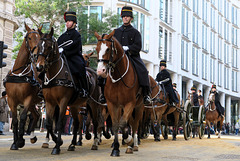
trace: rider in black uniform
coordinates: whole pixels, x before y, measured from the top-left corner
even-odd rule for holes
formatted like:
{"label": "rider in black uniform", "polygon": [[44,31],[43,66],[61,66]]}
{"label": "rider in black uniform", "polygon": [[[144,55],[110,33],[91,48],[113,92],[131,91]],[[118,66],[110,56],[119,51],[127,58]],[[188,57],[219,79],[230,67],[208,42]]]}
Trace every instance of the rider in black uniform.
{"label": "rider in black uniform", "polygon": [[213,84],[211,89],[210,94],[213,93],[215,94],[215,102],[216,108],[219,114],[219,116],[224,117],[224,111],[225,113],[224,106],[223,108],[220,102],[220,98],[218,97],[220,97],[217,91],[216,90],[216,86],[217,85]]}
{"label": "rider in black uniform", "polygon": [[191,91],[193,95],[193,100],[194,106],[199,106],[198,95],[196,92],[196,87],[194,84],[191,88]]}
{"label": "rider in black uniform", "polygon": [[69,40],[70,40],[74,41],[72,43],[66,46],[63,45],[63,53],[66,57],[70,70],[73,76],[75,76],[77,80],[76,84],[79,91],[80,98],[81,97],[87,97],[88,90],[86,76],[85,62],[82,55],[82,46],[81,37],[80,33],[76,30],[76,26],[77,22],[76,13],[71,11],[69,11],[64,13],[64,19],[66,23],[67,31],[60,36],[57,41],[58,45],[60,45]]}

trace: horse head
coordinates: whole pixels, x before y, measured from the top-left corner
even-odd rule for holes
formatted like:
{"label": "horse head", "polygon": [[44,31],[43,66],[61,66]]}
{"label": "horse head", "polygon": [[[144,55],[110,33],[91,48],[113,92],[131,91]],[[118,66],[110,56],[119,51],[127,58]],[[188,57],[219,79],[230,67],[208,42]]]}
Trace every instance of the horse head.
{"label": "horse head", "polygon": [[50,33],[44,34],[40,31],[39,32],[40,36],[41,36],[40,40],[38,44],[38,51],[36,63],[36,67],[39,72],[42,72],[44,69],[45,71],[55,62],[59,60],[55,57],[57,57],[57,53],[59,56],[58,46],[56,41],[54,37],[53,38],[54,30],[52,27]]}
{"label": "horse head", "polygon": [[83,57],[85,61],[87,67],[89,67],[90,63],[90,58],[93,54],[95,52],[92,52],[88,54],[83,54]]}
{"label": "horse head", "polygon": [[119,61],[119,56],[123,56],[119,54],[116,54],[119,52],[124,53],[124,52],[121,46],[118,42],[113,36],[115,32],[115,30],[113,30],[109,35],[105,34],[104,33],[101,37],[96,31],[95,34],[95,35],[98,41],[96,49],[97,53],[98,64],[97,69],[97,74],[105,78],[108,76],[107,72],[109,68],[114,68],[115,66]]}
{"label": "horse head", "polygon": [[38,48],[38,43],[40,40],[40,36],[39,32],[37,32],[40,31],[41,31],[42,27],[41,25],[38,29],[39,30],[37,31],[36,31],[33,29],[29,28],[29,27],[25,22],[24,25],[25,23],[25,28],[27,32],[26,36],[24,38],[26,39],[24,39],[26,46],[25,44],[25,49],[26,47],[27,51],[31,56],[37,54]]}
{"label": "horse head", "polygon": [[215,100],[215,94],[213,93],[212,92],[209,96],[209,100],[208,98],[209,102],[214,102]]}

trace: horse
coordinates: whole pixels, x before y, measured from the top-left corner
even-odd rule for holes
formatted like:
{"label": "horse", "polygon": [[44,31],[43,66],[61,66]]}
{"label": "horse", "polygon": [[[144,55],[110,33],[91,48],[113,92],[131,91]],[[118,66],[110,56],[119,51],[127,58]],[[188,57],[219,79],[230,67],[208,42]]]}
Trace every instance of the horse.
{"label": "horse", "polygon": [[[33,122],[31,126],[31,130],[30,139],[31,143],[34,143],[38,140],[34,133],[34,129],[39,118],[39,114],[36,109],[35,105],[42,100],[37,95],[39,88],[36,75],[37,75],[36,69],[32,64],[31,54],[37,53],[38,48],[37,46],[40,39],[39,33],[33,29],[30,29],[25,22],[25,28],[27,32],[25,36],[16,60],[11,70],[9,71],[4,80],[4,83],[8,97],[8,104],[12,112],[13,138],[13,142],[10,149],[13,150],[18,150],[18,148],[24,147],[25,143],[25,139],[23,138],[24,132],[24,127],[26,122],[28,109],[32,113],[33,117]],[[18,129],[17,108],[18,105],[23,105],[24,109],[20,117],[20,125]],[[41,32],[42,26],[37,29]]]}
{"label": "horse", "polygon": [[95,52],[92,52],[88,54],[83,54],[83,57],[85,61],[86,65],[86,67],[89,67],[90,65],[90,58],[93,54]]}
{"label": "horse", "polygon": [[[169,98],[164,93],[164,89],[160,86],[162,85],[158,84],[150,75],[151,94],[152,100],[152,104],[144,107],[149,111],[146,113],[150,113],[151,123],[151,127],[153,131],[154,137],[154,141],[160,141],[160,130],[161,122],[163,119],[165,126],[164,131],[162,128],[162,134],[165,140],[166,139],[168,138],[167,126],[168,128],[168,116],[170,113],[173,117],[172,116],[171,121],[174,120],[174,127],[173,136],[172,140],[176,140],[177,131],[178,127],[179,117],[180,114],[177,108],[180,108],[180,103],[176,105],[178,107],[172,107],[169,103]],[[178,99],[180,100],[180,96],[177,92]]]}
{"label": "horse", "polygon": [[[97,131],[99,114],[98,109],[95,109],[97,106],[93,99],[98,99],[99,95],[99,89],[97,86],[97,75],[95,71],[86,67],[88,80],[89,90],[89,97],[92,99],[86,98],[80,98],[76,92],[74,88],[73,81],[70,71],[66,63],[67,63],[63,55],[60,55],[57,42],[53,36],[54,30],[52,27],[50,33],[44,34],[40,31],[39,32],[41,37],[38,46],[39,49],[37,55],[36,66],[38,71],[42,74],[43,78],[43,95],[45,99],[46,105],[46,110],[47,122],[46,124],[47,130],[50,134],[53,140],[56,144],[52,151],[52,155],[60,154],[60,147],[63,143],[61,138],[63,123],[63,118],[68,104],[73,118],[73,124],[74,128],[72,141],[68,148],[68,151],[74,151],[76,143],[77,138],[77,134],[79,126],[78,111],[79,106],[87,102],[87,108],[92,110],[92,114],[94,129],[94,142],[92,146],[92,150],[97,150],[98,144],[98,140]],[[52,130],[52,120],[54,112],[56,106],[58,106],[60,110],[57,126],[58,136],[55,135]]]}
{"label": "horse", "polygon": [[215,102],[215,94],[213,93],[212,92],[209,96],[209,100],[208,98],[209,104],[207,106],[207,110],[205,115],[206,117],[206,123],[208,127],[208,137],[210,140],[210,127],[212,122],[214,126],[214,128],[215,134],[219,136],[217,137],[220,138],[221,136],[221,131],[224,119],[224,117],[220,116],[219,115],[218,111],[216,110],[216,106],[214,100]]}
{"label": "horse", "polygon": [[[121,45],[114,36],[115,30],[113,30],[109,35],[105,34],[101,36],[95,31],[95,36],[98,40],[96,49],[97,53],[98,64],[97,69],[97,74],[103,77],[103,78],[107,78],[104,93],[107,103],[107,108],[112,120],[112,129],[114,134],[114,138],[113,149],[110,156],[119,156],[120,154],[118,136],[118,132],[119,128],[121,129],[125,143],[127,143],[128,147],[126,151],[127,155],[133,153],[133,138],[137,132],[133,129],[131,137],[128,132],[128,124],[131,117],[136,116],[137,116],[143,106],[143,97],[141,93],[141,89],[139,85],[138,78],[135,70],[127,55],[125,54],[123,49]],[[131,122],[132,126],[140,121],[135,117]]]}

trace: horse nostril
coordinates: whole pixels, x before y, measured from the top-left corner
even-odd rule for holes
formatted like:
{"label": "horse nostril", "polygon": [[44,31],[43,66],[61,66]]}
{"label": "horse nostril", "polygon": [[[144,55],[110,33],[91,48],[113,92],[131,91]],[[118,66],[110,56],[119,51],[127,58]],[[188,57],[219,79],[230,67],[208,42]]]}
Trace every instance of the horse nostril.
{"label": "horse nostril", "polygon": [[101,70],[103,71],[103,73],[107,70],[105,69]]}
{"label": "horse nostril", "polygon": [[39,66],[36,67],[36,68],[38,72],[41,72],[43,68],[43,66],[41,65]]}

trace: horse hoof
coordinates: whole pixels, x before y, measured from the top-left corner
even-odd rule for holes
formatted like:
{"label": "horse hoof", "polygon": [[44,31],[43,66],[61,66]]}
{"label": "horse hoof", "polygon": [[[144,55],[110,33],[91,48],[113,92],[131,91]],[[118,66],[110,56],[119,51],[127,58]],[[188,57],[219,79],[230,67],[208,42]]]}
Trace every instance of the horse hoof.
{"label": "horse hoof", "polygon": [[133,149],[131,148],[127,148],[125,153],[128,154],[133,154]]}
{"label": "horse hoof", "polygon": [[75,151],[75,147],[72,143],[70,146],[69,144],[68,151]]}
{"label": "horse hoof", "polygon": [[106,139],[110,139],[111,137],[112,136],[108,133],[104,135],[106,136],[105,137]]}
{"label": "horse hoof", "polygon": [[30,138],[30,142],[33,144],[37,142],[37,137],[35,135],[34,138]]}
{"label": "horse hoof", "polygon": [[78,141],[76,145],[78,146],[82,146],[82,141]]}
{"label": "horse hoof", "polygon": [[176,137],[172,137],[174,138],[171,140],[176,141]]}
{"label": "horse hoof", "polygon": [[116,157],[120,156],[120,150],[114,150],[113,148],[111,155],[111,156]]}
{"label": "horse hoof", "polygon": [[154,141],[159,142],[160,142],[160,138],[158,137],[154,139]]}
{"label": "horse hoof", "polygon": [[16,144],[12,144],[10,150],[18,150],[18,148]]}
{"label": "horse hoof", "polygon": [[60,146],[63,144],[63,140],[61,139],[59,147]]}
{"label": "horse hoof", "polygon": [[52,153],[50,154],[55,155],[59,155],[61,150],[56,148],[53,148]]}
{"label": "horse hoof", "polygon": [[25,139],[21,139],[20,141],[20,138],[17,142],[18,149],[19,148],[23,148],[25,145]]}
{"label": "horse hoof", "polygon": [[91,150],[98,150],[98,146],[94,145],[93,144]]}
{"label": "horse hoof", "polygon": [[90,133],[87,133],[85,136],[86,139],[89,140],[90,140],[92,136],[91,135]]}
{"label": "horse hoof", "polygon": [[141,145],[141,141],[139,139],[138,144],[139,145]]}
{"label": "horse hoof", "polygon": [[168,138],[167,134],[166,136],[165,134],[164,139],[167,140]]}
{"label": "horse hoof", "polygon": [[210,139],[210,137],[207,138]]}
{"label": "horse hoof", "polygon": [[115,147],[114,146],[114,143],[112,143],[111,148]]}
{"label": "horse hoof", "polygon": [[133,149],[133,151],[138,151],[138,146],[134,146]]}
{"label": "horse hoof", "polygon": [[43,143],[42,146],[42,148],[49,148],[49,144],[47,143]]}
{"label": "horse hoof", "polygon": [[123,141],[125,140],[122,140],[122,145],[123,145],[127,144]]}

